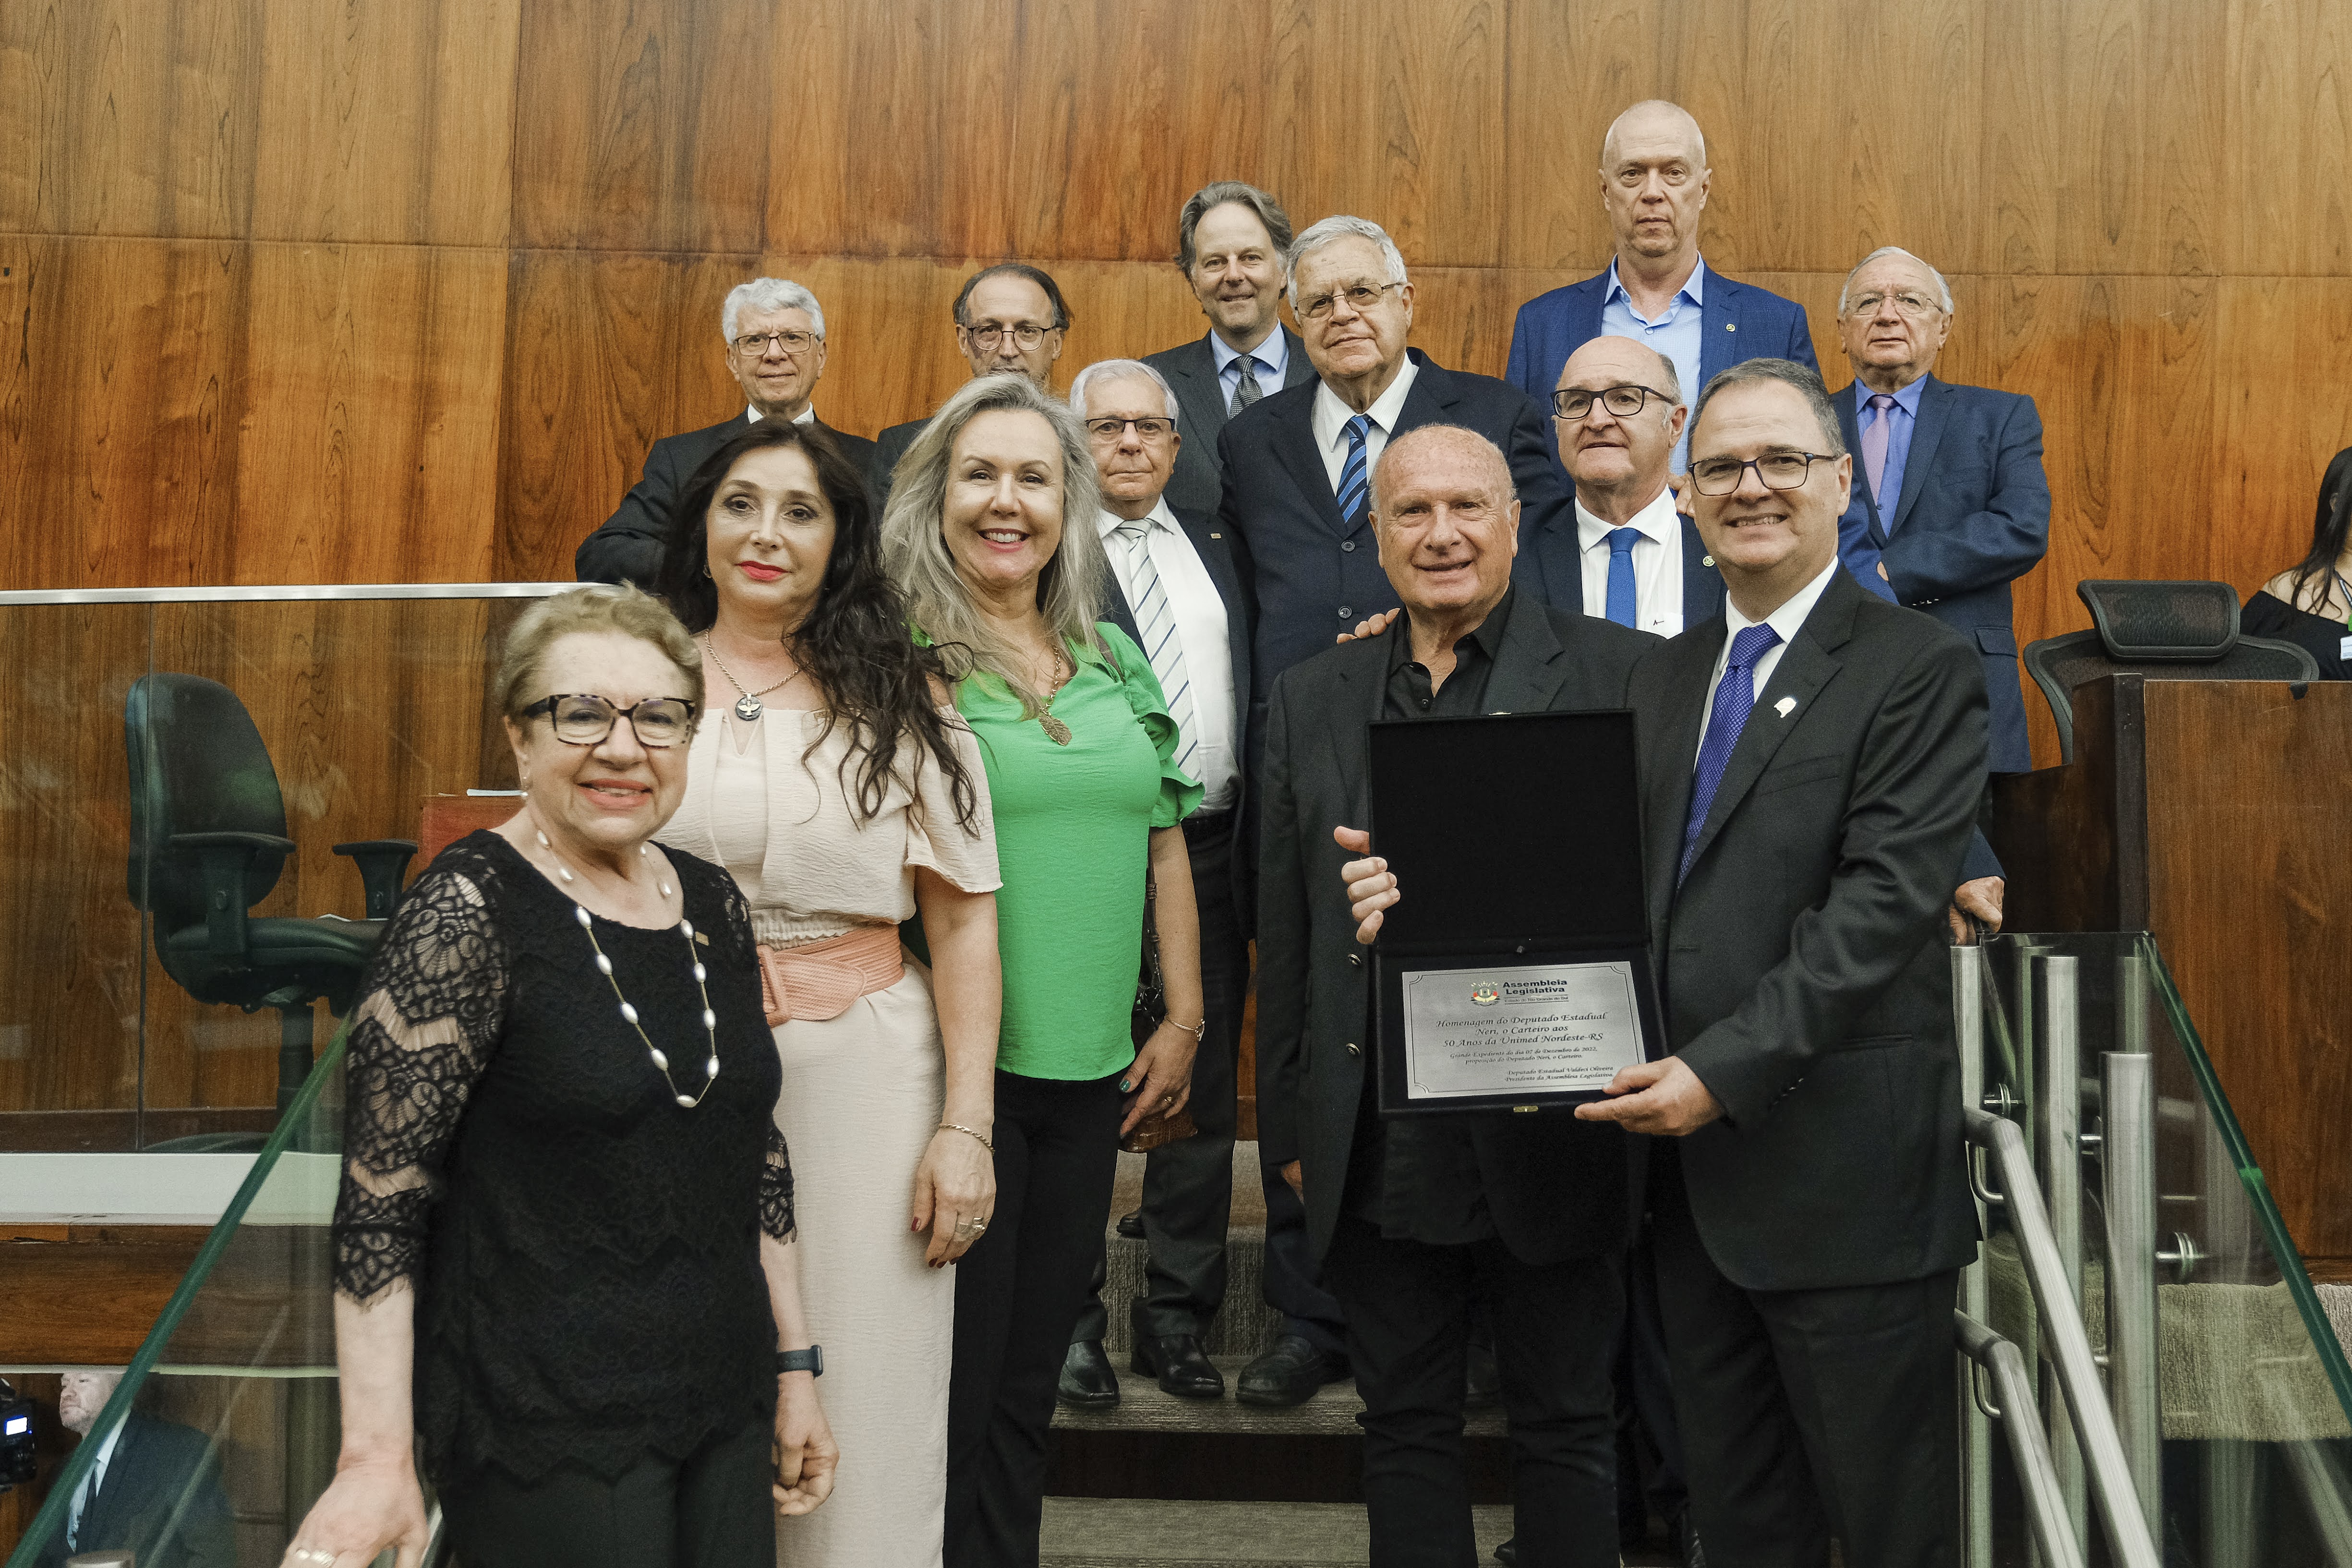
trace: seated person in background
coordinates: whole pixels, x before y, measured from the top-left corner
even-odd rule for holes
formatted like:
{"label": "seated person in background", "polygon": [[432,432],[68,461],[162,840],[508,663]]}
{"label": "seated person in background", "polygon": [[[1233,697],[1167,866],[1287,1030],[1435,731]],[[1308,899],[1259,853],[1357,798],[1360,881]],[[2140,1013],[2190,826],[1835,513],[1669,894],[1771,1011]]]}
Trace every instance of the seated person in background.
{"label": "seated person in background", "polygon": [[728,439],[761,419],[781,419],[824,430],[861,473],[871,466],[873,441],[833,428],[816,417],[811,399],[826,364],[826,331],[822,305],[809,289],[786,279],[759,278],[739,285],[728,293],[721,310],[727,366],[749,401],[745,411],[714,426],[658,439],[648,454],[640,481],[629,491],[612,518],[588,537],[575,553],[575,574],[581,582],[633,582],[650,588],[657,574],[676,501],[697,468]]}
{"label": "seated person in background", "polygon": [[2352,679],[2352,600],[2347,573],[2352,573],[2352,541],[2347,541],[2347,526],[2352,526],[2352,447],[2337,452],[2325,471],[2319,493],[2311,548],[2300,563],[2273,578],[2246,601],[2241,626],[2245,634],[2288,640],[2314,654],[2324,679]]}
{"label": "seated person in background", "polygon": [[231,1513],[206,1437],[191,1427],[133,1411],[93,1439],[93,1430],[123,1375],[118,1371],[68,1373],[64,1376],[58,1406],[62,1426],[85,1440],[100,1443],[95,1466],[70,1500],[62,1537],[45,1543],[30,1560],[39,1568],[54,1568],[77,1553],[129,1550],[143,1568],[230,1568],[236,1560]]}

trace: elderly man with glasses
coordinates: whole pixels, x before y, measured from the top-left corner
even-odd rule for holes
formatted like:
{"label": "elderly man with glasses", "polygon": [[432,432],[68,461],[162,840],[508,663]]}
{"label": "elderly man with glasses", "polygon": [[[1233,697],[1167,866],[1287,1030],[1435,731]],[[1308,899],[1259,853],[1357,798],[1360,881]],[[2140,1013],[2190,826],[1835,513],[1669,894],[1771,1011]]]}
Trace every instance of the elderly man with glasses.
{"label": "elderly man with glasses", "polygon": [[677,500],[698,466],[728,439],[761,419],[781,419],[822,429],[861,471],[871,467],[873,441],[833,428],[816,417],[811,400],[826,364],[826,331],[823,308],[813,292],[788,279],[759,278],[739,285],[728,293],[721,310],[727,367],[748,400],[745,411],[720,423],[656,440],[646,460],[642,476],[610,519],[585,540],[575,552],[575,574],[581,582],[632,582],[649,588],[660,561]]}
{"label": "elderly man with glasses", "polygon": [[[1040,268],[1020,262],[1004,262],[983,268],[967,280],[955,301],[952,312],[958,348],[975,378],[998,372],[1017,371],[1049,392],[1053,366],[1062,353],[1072,316],[1055,279]],[[895,467],[929,420],[927,416],[886,428],[878,435],[870,461],[869,486],[879,505],[887,500]]]}

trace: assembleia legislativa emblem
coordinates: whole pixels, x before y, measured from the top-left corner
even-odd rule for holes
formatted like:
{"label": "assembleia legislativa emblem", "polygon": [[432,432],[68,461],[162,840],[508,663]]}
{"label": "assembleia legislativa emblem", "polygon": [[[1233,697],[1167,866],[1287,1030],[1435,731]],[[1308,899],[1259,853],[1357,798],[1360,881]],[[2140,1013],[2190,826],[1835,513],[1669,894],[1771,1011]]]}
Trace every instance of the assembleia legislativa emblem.
{"label": "assembleia legislativa emblem", "polygon": [[1478,984],[1470,994],[1470,999],[1475,1005],[1488,1006],[1496,1005],[1500,1001],[1499,990],[1490,983]]}

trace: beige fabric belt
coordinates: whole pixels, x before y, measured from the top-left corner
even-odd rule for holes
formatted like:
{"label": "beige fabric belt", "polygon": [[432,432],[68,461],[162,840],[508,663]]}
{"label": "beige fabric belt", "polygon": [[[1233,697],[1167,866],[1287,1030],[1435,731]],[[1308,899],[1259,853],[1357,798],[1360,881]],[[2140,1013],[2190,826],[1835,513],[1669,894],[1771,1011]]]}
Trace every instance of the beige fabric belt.
{"label": "beige fabric belt", "polygon": [[839,936],[788,948],[761,943],[758,948],[766,1018],[771,1027],[793,1019],[828,1020],[842,1015],[857,997],[891,987],[902,978],[904,971],[898,929],[894,925],[861,926]]}

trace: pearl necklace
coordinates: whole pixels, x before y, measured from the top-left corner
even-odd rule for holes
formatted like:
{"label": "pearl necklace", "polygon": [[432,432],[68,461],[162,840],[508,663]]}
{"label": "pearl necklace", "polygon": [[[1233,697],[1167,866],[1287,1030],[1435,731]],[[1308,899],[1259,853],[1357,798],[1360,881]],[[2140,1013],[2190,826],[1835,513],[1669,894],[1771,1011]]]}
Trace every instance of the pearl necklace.
{"label": "pearl necklace", "polygon": [[[597,968],[612,986],[621,1016],[635,1030],[679,1107],[697,1110],[715,1081],[719,1067],[715,1040],[715,1013],[708,1001],[706,967],[694,953],[695,932],[690,921],[682,917],[677,926],[687,943],[693,973],[702,1003],[701,1016],[707,1037],[706,1083],[693,1097],[679,1092],[671,1075],[668,1057],[652,1043],[640,1020],[638,1012],[621,991],[609,956],[604,953],[594,935],[592,913],[575,900],[575,917],[591,944]],[[562,880],[569,884],[576,879],[554,850],[543,831],[534,830],[538,845],[554,860]],[[665,899],[674,895],[670,883],[658,884]],[[641,844],[639,854],[650,859],[648,847]]]}

